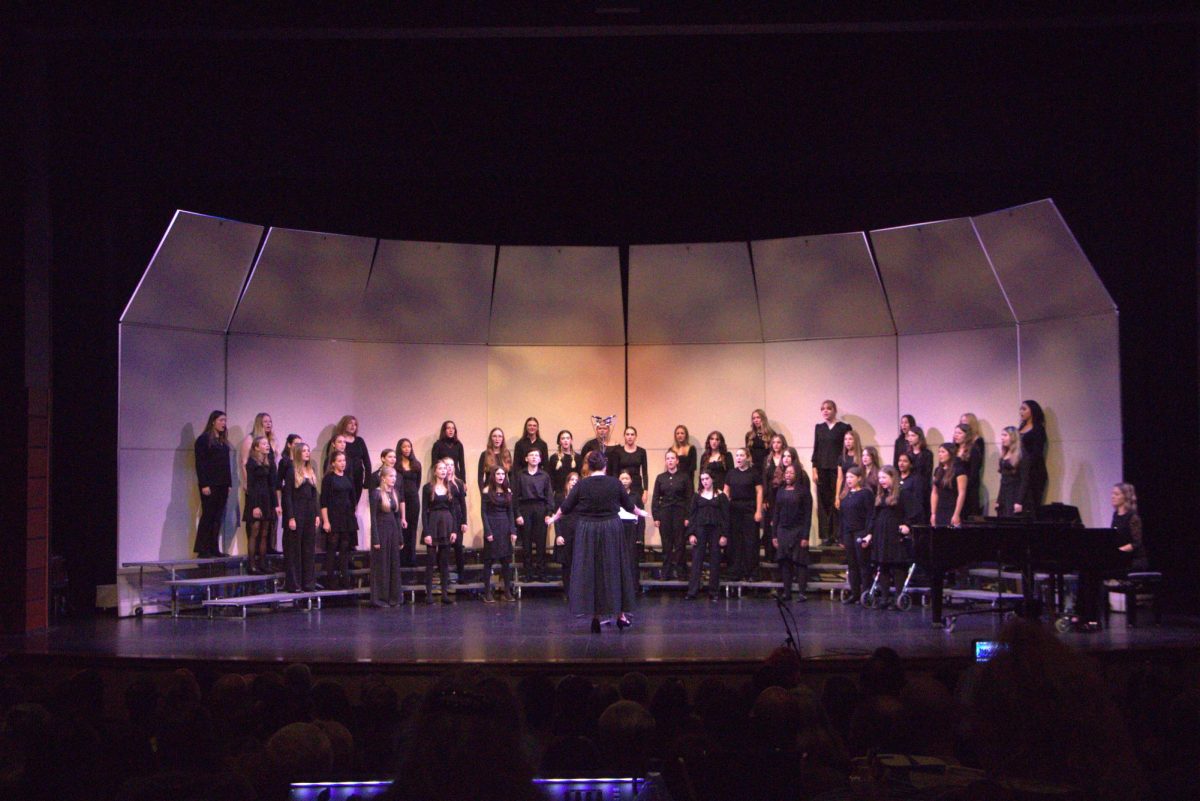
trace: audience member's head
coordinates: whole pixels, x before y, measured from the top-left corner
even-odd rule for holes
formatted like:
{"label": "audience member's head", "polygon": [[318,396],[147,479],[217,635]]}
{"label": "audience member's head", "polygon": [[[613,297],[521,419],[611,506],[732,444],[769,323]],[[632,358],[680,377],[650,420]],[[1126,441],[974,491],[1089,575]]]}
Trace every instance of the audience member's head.
{"label": "audience member's head", "polygon": [[590,722],[588,718],[588,704],[593,688],[592,681],[576,675],[569,675],[562,678],[555,687],[553,726],[553,731],[556,736],[589,735]]}
{"label": "audience member's head", "polygon": [[533,773],[522,748],[523,732],[515,698],[505,683],[475,668],[453,672],[438,680],[426,695],[415,720],[411,739],[401,764],[392,797],[415,801],[467,801],[494,799],[534,799]]}
{"label": "audience member's head", "polygon": [[306,663],[292,663],[285,668],[283,674],[284,683],[288,690],[299,697],[307,697],[311,691],[313,684],[313,678],[311,669]]}
{"label": "audience member's head", "polygon": [[618,689],[622,699],[636,702],[648,707],[650,699],[649,681],[645,674],[638,672],[628,672],[622,676],[619,682]]}
{"label": "audience member's head", "polygon": [[620,776],[644,776],[654,742],[655,720],[644,706],[633,701],[619,700],[608,706],[599,717],[597,741],[604,764],[604,768]]}
{"label": "audience member's head", "polygon": [[863,695],[868,696],[888,695],[898,697],[906,682],[906,676],[902,661],[898,653],[890,647],[880,647],[875,650],[867,661],[860,675],[859,683]]}
{"label": "audience member's head", "polygon": [[1003,648],[981,668],[968,706],[969,734],[984,769],[997,777],[1046,782],[1075,788],[1091,799],[1120,799],[1140,797],[1142,787],[1127,730],[1097,673],[1083,656],[1067,647],[1043,626],[1019,620],[1007,625],[999,638]]}
{"label": "audience member's head", "polygon": [[791,750],[795,748],[801,717],[800,703],[796,696],[781,687],[766,687],[761,693],[750,712],[750,730],[756,748],[774,750]]}
{"label": "audience member's head", "polygon": [[687,691],[682,682],[676,678],[668,678],[663,680],[652,696],[649,709],[655,720],[660,734],[668,740],[675,736],[683,725],[685,720],[691,714]]}
{"label": "audience member's head", "polygon": [[320,680],[313,686],[311,694],[312,711],[314,718],[322,720],[334,720],[348,726],[352,721],[352,708],[348,694],[342,685],[331,680]]}
{"label": "audience member's head", "polygon": [[527,729],[532,732],[542,732],[548,729],[553,718],[555,694],[555,684],[545,673],[535,673],[524,676],[517,682],[516,692],[522,708]]}

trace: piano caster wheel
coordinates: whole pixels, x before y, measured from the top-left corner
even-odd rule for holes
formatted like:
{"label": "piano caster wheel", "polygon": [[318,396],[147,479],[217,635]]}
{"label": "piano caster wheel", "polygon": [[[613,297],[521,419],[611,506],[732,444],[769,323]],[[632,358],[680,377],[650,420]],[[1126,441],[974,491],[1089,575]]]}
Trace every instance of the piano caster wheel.
{"label": "piano caster wheel", "polygon": [[868,590],[869,591],[864,591],[860,597],[860,602],[863,607],[871,610],[877,606],[878,600],[874,594]]}
{"label": "piano caster wheel", "polygon": [[1066,633],[1072,630],[1072,618],[1069,616],[1063,616],[1056,619],[1054,625],[1057,632],[1062,633]]}
{"label": "piano caster wheel", "polygon": [[909,594],[905,593],[897,596],[896,603],[897,607],[902,611],[909,611],[912,607],[912,598]]}

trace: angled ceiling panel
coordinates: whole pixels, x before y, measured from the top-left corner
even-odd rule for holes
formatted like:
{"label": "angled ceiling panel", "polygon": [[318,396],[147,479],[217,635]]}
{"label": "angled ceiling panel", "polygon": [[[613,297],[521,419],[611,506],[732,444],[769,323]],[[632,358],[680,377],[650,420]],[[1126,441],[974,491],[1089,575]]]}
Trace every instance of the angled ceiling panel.
{"label": "angled ceiling panel", "polygon": [[496,246],[390,240],[380,240],[358,317],[362,329],[357,338],[366,340],[417,343],[483,344],[487,338],[487,322]]}
{"label": "angled ceiling panel", "polygon": [[236,305],[262,236],[263,227],[180,210],[176,212],[121,318],[122,323],[160,325],[206,331],[224,332]]}
{"label": "angled ceiling panel", "polygon": [[869,232],[898,333],[910,334],[981,328],[1016,323],[969,217]]}
{"label": "angled ceiling panel", "polygon": [[501,247],[497,264],[495,290],[492,301],[489,343],[495,345],[623,345],[625,337],[621,295],[619,250],[613,247]]}
{"label": "angled ceiling panel", "polygon": [[1022,322],[1086,315],[1115,311],[1115,305],[1053,202],[1048,199],[972,218],[980,238],[1018,320]]}
{"label": "angled ceiling panel", "polygon": [[346,339],[358,338],[362,323],[358,316],[376,243],[375,239],[277,228],[272,228],[268,233],[248,284],[230,326],[230,332]]}
{"label": "angled ceiling panel", "polygon": [[765,240],[751,243],[764,341],[774,341],[893,335],[895,331],[883,289],[879,281],[864,232]]}
{"label": "angled ceiling panel", "polygon": [[747,242],[727,242],[721,243],[632,246],[629,255],[628,339],[630,344],[690,344],[762,342],[762,333]]}

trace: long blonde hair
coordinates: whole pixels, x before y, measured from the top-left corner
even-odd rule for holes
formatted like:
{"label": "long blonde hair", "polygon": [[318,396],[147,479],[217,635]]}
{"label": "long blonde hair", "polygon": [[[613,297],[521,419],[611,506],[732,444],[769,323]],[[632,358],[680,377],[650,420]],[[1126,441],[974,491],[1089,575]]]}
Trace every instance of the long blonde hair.
{"label": "long blonde hair", "polygon": [[1001,461],[1006,461],[1013,467],[1019,465],[1022,456],[1020,435],[1015,426],[1007,426],[1001,430],[1009,436],[1009,444],[1006,448],[1002,448],[1001,457]]}
{"label": "long blonde hair", "polygon": [[900,480],[898,472],[893,466],[888,465],[881,468],[879,472],[882,474],[887,474],[891,480],[891,486],[885,495],[884,491],[880,483],[877,488],[875,506],[885,505],[891,507],[898,505],[900,494]]}
{"label": "long blonde hair", "polygon": [[264,465],[268,463],[269,459],[268,454],[265,453],[259,454],[256,448],[258,441],[267,441],[270,447],[270,441],[266,436],[260,435],[255,435],[252,439],[250,454],[250,459],[260,465]]}
{"label": "long blonde hair", "polygon": [[[297,489],[306,481],[310,481],[316,486],[316,475],[312,466],[311,449],[303,440],[298,439],[292,444],[290,452],[294,474],[294,485]],[[302,455],[304,447],[309,447],[310,453],[309,459],[304,460]]]}
{"label": "long blonde hair", "polygon": [[1135,487],[1129,483],[1118,483],[1113,486],[1122,493],[1125,499],[1127,508],[1136,516],[1138,511],[1137,499]]}
{"label": "long blonde hair", "polygon": [[745,445],[749,446],[756,436],[760,436],[769,448],[771,439],[775,433],[770,427],[766,413],[762,408],[753,410],[751,417],[751,421],[756,413],[762,421],[762,427],[760,432],[755,432],[752,422],[750,427],[745,436]]}
{"label": "long blonde hair", "polygon": [[264,418],[270,417],[270,413],[260,412],[255,416],[252,431],[252,443],[261,437],[267,438],[270,450],[277,453],[274,425],[269,433],[266,431],[263,423]]}

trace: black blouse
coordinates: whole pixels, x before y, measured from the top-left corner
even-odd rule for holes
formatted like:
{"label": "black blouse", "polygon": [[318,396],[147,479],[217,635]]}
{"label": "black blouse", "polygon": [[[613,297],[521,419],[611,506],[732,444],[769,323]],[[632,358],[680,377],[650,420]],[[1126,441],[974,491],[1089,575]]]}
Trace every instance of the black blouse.
{"label": "black blouse", "polygon": [[633,452],[626,451],[623,445],[612,447],[606,454],[609,461],[607,473],[616,477],[623,471],[628,471],[632,480],[630,494],[638,499],[649,486],[648,462],[646,449],[637,445]]}
{"label": "black blouse", "polygon": [[552,487],[557,498],[564,493],[568,476],[573,472],[582,475],[583,459],[579,453],[567,453],[560,455],[556,452],[550,456],[545,470],[550,474]]}
{"label": "black blouse", "polygon": [[811,490],[806,482],[798,481],[792,489],[782,485],[776,492],[772,506],[773,510],[772,523],[775,530],[784,529],[800,531],[798,539],[803,540],[807,539],[811,528],[812,502]]}
{"label": "black blouse", "polygon": [[744,470],[733,469],[728,471],[725,476],[725,485],[729,490],[731,508],[743,511],[753,511],[757,504],[757,496],[756,487],[762,486],[762,478],[754,468],[750,467]]}
{"label": "black blouse", "polygon": [[596,519],[616,519],[621,508],[633,514],[637,507],[618,479],[606,474],[594,474],[579,481],[565,499],[561,508],[564,515],[574,512],[581,518]]}
{"label": "black blouse", "polygon": [[327,510],[331,531],[338,532],[358,532],[358,527],[355,511],[359,494],[349,477],[331,472],[325,476],[322,482],[320,497],[321,508]]}
{"label": "black blouse", "polygon": [[692,487],[688,474],[678,468],[674,474],[665,471],[656,477],[652,497],[652,513],[655,520],[659,519],[663,511],[668,508],[674,508],[687,509],[692,496]]}
{"label": "black blouse", "polygon": [[216,438],[211,439],[203,433],[195,442],[195,467],[198,484],[201,488],[208,487],[232,487],[232,473],[230,463],[230,446]]}
{"label": "black blouse", "polygon": [[530,450],[537,450],[541,456],[541,465],[547,465],[549,458],[548,444],[538,436],[535,441],[531,442],[527,436],[522,436],[513,448],[513,463],[517,469],[522,469],[526,467],[526,459],[527,455]]}
{"label": "black blouse", "polygon": [[439,438],[434,444],[432,450],[432,459],[435,464],[443,459],[448,457],[454,460],[456,476],[460,482],[465,482],[466,477],[465,468],[465,457],[462,442],[457,438],[450,440]]}
{"label": "black blouse", "polygon": [[553,494],[550,477],[545,471],[540,469],[531,475],[527,469],[522,469],[514,473],[514,492],[519,503],[528,503],[541,502],[551,509],[554,504]]}
{"label": "black blouse", "polygon": [[733,469],[733,459],[731,454],[727,452],[720,454],[719,460],[710,460],[711,456],[717,455],[715,452],[707,458],[702,455],[700,468],[704,471],[707,472],[713,476],[713,484],[714,488],[719,490],[723,488],[725,484],[725,478],[728,471]]}
{"label": "black blouse", "polygon": [[688,513],[687,530],[691,535],[706,529],[715,530],[719,536],[727,536],[729,528],[729,504],[727,496],[722,492],[716,491],[713,498],[705,498],[699,491],[692,496]]}
{"label": "black blouse", "polygon": [[844,450],[844,438],[846,433],[853,429],[850,425],[842,421],[836,421],[831,428],[824,422],[819,423],[815,426],[814,447],[812,459],[813,467],[819,469],[837,469],[838,461]]}

